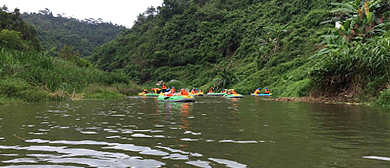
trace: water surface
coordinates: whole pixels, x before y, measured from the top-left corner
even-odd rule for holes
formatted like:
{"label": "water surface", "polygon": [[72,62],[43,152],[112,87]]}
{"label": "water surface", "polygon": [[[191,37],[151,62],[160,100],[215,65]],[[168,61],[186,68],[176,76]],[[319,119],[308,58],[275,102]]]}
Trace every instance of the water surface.
{"label": "water surface", "polygon": [[246,96],[242,99],[229,100],[218,97],[206,98],[198,97],[195,103],[171,103],[157,102],[155,98],[130,97],[122,99],[69,101],[57,102],[49,102],[12,106],[0,106],[0,166],[18,168],[35,166],[40,167],[70,168],[77,167],[240,167],[390,167],[390,131],[389,118],[390,110],[361,106],[320,104],[312,103],[267,101],[257,97]]}

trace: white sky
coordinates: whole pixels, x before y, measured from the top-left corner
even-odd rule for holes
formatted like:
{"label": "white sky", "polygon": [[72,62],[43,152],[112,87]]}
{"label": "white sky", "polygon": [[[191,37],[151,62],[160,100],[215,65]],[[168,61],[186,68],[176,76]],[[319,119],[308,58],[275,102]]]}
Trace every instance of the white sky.
{"label": "white sky", "polygon": [[7,6],[9,11],[13,11],[16,7],[20,9],[21,13],[26,12],[34,12],[38,13],[39,10],[43,10],[47,8],[52,11],[54,16],[57,16],[57,14],[65,14],[65,16],[70,17],[76,18],[80,20],[83,20],[87,18],[91,18],[95,19],[102,18],[104,22],[110,22],[110,21],[114,24],[122,25],[130,28],[133,24],[139,14],[145,12],[148,7],[152,6],[156,8],[162,5],[163,0],[60,0],[62,1],[54,0],[1,0],[0,2],[1,8],[4,4]]}

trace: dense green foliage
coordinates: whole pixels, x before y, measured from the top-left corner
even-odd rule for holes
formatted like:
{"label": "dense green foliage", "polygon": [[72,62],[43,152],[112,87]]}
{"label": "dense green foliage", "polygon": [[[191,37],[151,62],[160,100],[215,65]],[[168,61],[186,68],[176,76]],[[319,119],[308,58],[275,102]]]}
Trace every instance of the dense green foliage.
{"label": "dense green foliage", "polygon": [[[58,57],[52,57],[53,50],[47,51],[41,51],[36,29],[22,20],[18,8],[13,12],[9,12],[5,6],[0,11],[0,84],[0,105],[14,103],[39,101],[47,99],[58,100],[93,98],[120,97],[137,94],[140,89],[137,85],[130,81],[128,76],[120,72],[115,72],[111,73],[96,69],[88,60],[81,58],[79,52],[69,45],[64,45],[58,52]],[[112,27],[119,27],[110,25]]]}
{"label": "dense green foliage", "polygon": [[0,10],[0,46],[3,47],[21,50],[31,50],[40,51],[41,49],[40,43],[37,37],[37,30],[32,26],[23,21],[20,15],[21,15],[19,9],[16,9],[11,13],[5,5]]}
{"label": "dense green foliage", "polygon": [[61,15],[53,16],[52,11],[46,8],[45,10],[42,10],[37,13],[24,13],[20,16],[26,22],[33,25],[37,28],[38,32],[38,36],[42,44],[43,50],[52,50],[53,48],[58,51],[65,46],[72,46],[75,50],[79,52],[81,57],[90,56],[96,47],[97,47],[112,40],[124,30],[127,29],[123,26],[105,22],[101,19],[96,20],[92,18],[88,19],[80,20],[70,17],[66,17]]}
{"label": "dense green foliage", "polygon": [[[389,3],[384,0],[364,1],[357,0],[353,2],[338,0],[316,0],[312,1],[296,0],[274,1],[252,0],[164,0],[163,6],[156,8],[148,8],[146,12],[139,15],[133,27],[114,40],[98,48],[91,59],[99,68],[109,71],[122,71],[132,76],[134,80],[140,83],[161,80],[168,81],[173,80],[185,83],[189,87],[195,86],[204,89],[213,86],[219,89],[230,87],[241,93],[248,94],[258,87],[268,86],[275,96],[294,97],[308,96],[323,97],[335,97],[345,101],[371,101],[372,97],[378,96],[378,90],[385,90],[389,82],[388,72],[389,68],[388,57],[389,49],[387,37],[389,33]],[[335,22],[340,22],[340,29],[335,29]]]}
{"label": "dense green foliage", "polygon": [[[209,0],[199,1],[188,0],[184,1],[165,0],[163,6],[156,9],[149,8],[144,14],[140,15],[132,28],[116,39],[102,46],[94,53],[92,61],[97,63],[100,68],[110,71],[120,69],[134,78],[137,82],[142,83],[149,81],[161,80],[168,81],[174,79],[182,81],[192,86],[219,85],[219,90],[223,87],[231,87],[243,81],[253,81],[252,75],[256,73],[266,73],[258,71],[264,68],[265,71],[273,67],[300,57],[305,57],[314,53],[317,48],[314,44],[320,43],[319,35],[328,32],[327,27],[334,27],[319,24],[330,15],[327,10],[332,8],[330,2],[320,0],[307,2],[298,0],[280,1],[232,1],[213,1]],[[247,94],[259,86],[270,85],[277,80],[271,80],[272,76],[268,76],[266,81],[260,80],[250,85],[244,84],[247,88],[243,91]],[[283,73],[290,70],[286,69]]]}
{"label": "dense green foliage", "polygon": [[341,95],[352,98],[355,95],[359,95],[353,99],[370,101],[373,96],[377,96],[379,91],[387,88],[390,83],[389,69],[390,67],[390,35],[390,22],[389,13],[390,5],[386,0],[366,1],[357,1],[345,3],[336,3],[337,8],[331,11],[334,15],[336,19],[340,20],[340,28],[329,35],[325,36],[323,43],[326,47],[319,51],[315,56],[321,57],[321,61],[316,64],[311,72],[311,76],[318,86],[326,94],[335,95]]}
{"label": "dense green foliage", "polygon": [[[34,101],[48,98],[61,99],[67,99],[79,93],[86,94],[80,97],[97,97],[93,94],[109,91],[120,95],[135,95],[140,89],[131,83],[126,75],[122,73],[110,73],[102,71],[92,67],[80,67],[71,62],[65,61],[59,58],[55,58],[39,53],[32,51],[26,52],[4,49],[0,49],[0,64],[3,65],[0,69],[0,94],[2,97],[15,98],[25,101]],[[134,91],[130,89],[134,87]]]}

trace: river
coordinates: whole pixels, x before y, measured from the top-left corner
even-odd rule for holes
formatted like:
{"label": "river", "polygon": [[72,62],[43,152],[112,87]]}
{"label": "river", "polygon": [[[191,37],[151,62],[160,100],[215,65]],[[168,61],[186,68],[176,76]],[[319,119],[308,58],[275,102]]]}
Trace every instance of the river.
{"label": "river", "polygon": [[258,97],[245,96],[244,98],[232,100],[219,97],[197,97],[195,103],[173,103],[157,102],[156,98],[130,97],[122,99],[92,100],[52,102],[7,106],[0,106],[0,166],[12,168],[39,167],[69,168],[80,167],[231,167],[250,167],[254,168],[267,167],[277,168],[296,167],[390,167],[390,110],[364,106],[293,102],[268,101]]}

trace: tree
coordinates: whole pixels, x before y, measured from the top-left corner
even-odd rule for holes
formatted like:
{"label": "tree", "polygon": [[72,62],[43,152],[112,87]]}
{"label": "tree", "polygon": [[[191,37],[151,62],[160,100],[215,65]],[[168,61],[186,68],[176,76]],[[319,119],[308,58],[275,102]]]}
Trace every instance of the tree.
{"label": "tree", "polygon": [[22,39],[21,37],[21,33],[13,30],[4,29],[0,31],[0,46],[8,48],[20,50],[24,48],[24,44]]}

